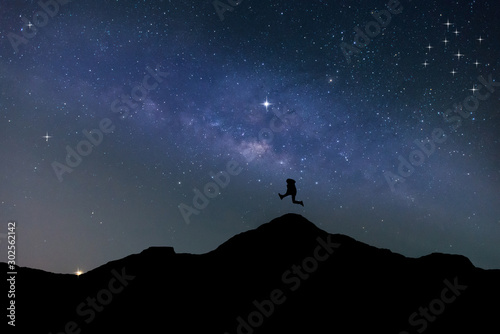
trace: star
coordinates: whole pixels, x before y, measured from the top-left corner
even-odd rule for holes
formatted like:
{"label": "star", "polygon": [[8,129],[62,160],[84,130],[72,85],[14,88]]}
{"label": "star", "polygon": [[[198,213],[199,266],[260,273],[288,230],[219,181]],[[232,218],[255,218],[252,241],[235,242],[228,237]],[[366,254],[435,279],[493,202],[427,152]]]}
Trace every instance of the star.
{"label": "star", "polygon": [[430,64],[426,61],[423,63],[421,64],[425,66],[423,67],[426,67]]}
{"label": "star", "polygon": [[476,66],[477,69],[478,65],[482,64],[479,62],[478,62],[477,58],[475,63],[474,63]]}
{"label": "star", "polygon": [[456,28],[455,31],[453,32],[457,37],[459,33],[460,35],[460,33]]}
{"label": "star", "polygon": [[445,47],[449,41],[445,38],[442,42],[445,43]]}
{"label": "star", "polygon": [[266,101],[263,103],[260,104],[266,107],[266,111],[271,104],[272,106],[272,103],[269,103],[267,98],[266,96]]}
{"label": "star", "polygon": [[453,69],[450,73],[454,75],[453,76],[457,73],[459,73]]}
{"label": "star", "polygon": [[477,40],[480,42],[480,45],[484,39],[480,36]]}
{"label": "star", "polygon": [[29,27],[30,30],[33,25],[30,21],[27,26]]}
{"label": "star", "polygon": [[474,95],[475,93],[475,92],[479,90],[480,89],[475,88],[475,87],[474,85],[472,89],[468,89],[473,92]]}
{"label": "star", "polygon": [[459,59],[457,60],[460,60],[460,58],[465,56],[465,55],[460,53],[460,51],[458,51],[458,53],[453,56],[455,56]]}
{"label": "star", "polygon": [[446,23],[444,23],[442,24],[447,26],[447,28],[448,30],[450,26],[454,24],[455,23],[450,23],[449,20],[449,18]]}
{"label": "star", "polygon": [[429,53],[432,48],[433,48],[430,44],[426,47],[429,51]]}
{"label": "star", "polygon": [[45,136],[42,136],[42,139],[43,137],[46,141],[47,142],[50,140],[48,139],[53,137],[51,135],[50,137],[47,131]]}

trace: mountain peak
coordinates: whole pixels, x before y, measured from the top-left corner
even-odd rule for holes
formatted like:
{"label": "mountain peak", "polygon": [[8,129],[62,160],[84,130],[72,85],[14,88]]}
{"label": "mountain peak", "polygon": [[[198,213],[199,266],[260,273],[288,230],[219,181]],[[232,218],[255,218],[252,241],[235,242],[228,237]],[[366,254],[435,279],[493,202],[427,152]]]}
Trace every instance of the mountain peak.
{"label": "mountain peak", "polygon": [[278,249],[302,248],[314,241],[317,236],[326,234],[326,232],[320,229],[314,224],[299,214],[295,214],[289,213],[261,225],[255,229],[243,232],[234,236],[209,253],[226,253],[226,255],[239,253],[243,254],[248,253],[258,253],[263,254]]}

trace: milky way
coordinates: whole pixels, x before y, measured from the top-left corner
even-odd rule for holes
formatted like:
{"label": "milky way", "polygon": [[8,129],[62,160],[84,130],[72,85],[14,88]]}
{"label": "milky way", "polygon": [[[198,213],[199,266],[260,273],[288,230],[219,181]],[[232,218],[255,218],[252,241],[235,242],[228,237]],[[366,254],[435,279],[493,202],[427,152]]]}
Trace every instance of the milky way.
{"label": "milky way", "polygon": [[[423,3],[408,1],[281,1],[270,3],[250,1],[44,1],[2,2],[0,66],[1,84],[0,150],[3,158],[0,197],[3,249],[8,220],[17,221],[18,265],[58,272],[84,271],[151,246],[173,246],[177,252],[201,253],[210,251],[232,236],[288,212],[299,213],[330,233],[343,233],[361,241],[414,257],[436,252],[463,254],[482,268],[499,268],[500,207],[499,82],[500,5],[495,1],[430,1]],[[296,179],[297,199],[304,201],[304,208],[278,196],[286,191],[286,178]]]}

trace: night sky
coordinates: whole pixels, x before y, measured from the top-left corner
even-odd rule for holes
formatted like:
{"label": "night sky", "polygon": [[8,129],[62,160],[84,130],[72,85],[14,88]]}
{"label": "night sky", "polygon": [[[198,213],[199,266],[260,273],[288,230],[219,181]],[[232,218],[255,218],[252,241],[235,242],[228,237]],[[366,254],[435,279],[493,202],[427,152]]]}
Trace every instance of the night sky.
{"label": "night sky", "polygon": [[[1,1],[0,33],[0,208],[2,261],[6,260],[7,221],[17,221],[17,264],[62,273],[88,270],[152,246],[173,246],[176,252],[207,253],[234,235],[256,227],[286,213],[299,213],[329,233],[342,233],[366,243],[414,257],[439,252],[467,255],[476,267],[500,269],[500,108],[500,4],[496,1],[258,1],[86,1],[45,1]],[[286,178],[294,178],[303,207],[292,203],[290,196],[280,201],[278,194],[286,191]]]}

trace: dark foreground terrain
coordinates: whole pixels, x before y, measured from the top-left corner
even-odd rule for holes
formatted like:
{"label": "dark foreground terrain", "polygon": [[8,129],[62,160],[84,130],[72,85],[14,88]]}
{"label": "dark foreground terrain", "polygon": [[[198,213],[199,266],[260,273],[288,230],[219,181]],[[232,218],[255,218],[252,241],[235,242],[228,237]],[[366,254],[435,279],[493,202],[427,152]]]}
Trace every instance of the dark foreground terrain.
{"label": "dark foreground terrain", "polygon": [[[16,289],[16,332],[29,333],[231,333],[451,333],[491,333],[499,331],[500,301],[500,270],[484,270],[474,267],[466,257],[457,255],[433,254],[419,258],[408,258],[385,249],[378,249],[341,234],[329,234],[299,215],[287,214],[255,229],[235,236],[210,253],[199,255],[177,254],[170,247],[152,247],[141,252],[106,264],[80,276],[50,273],[28,268],[17,268]],[[3,273],[8,271],[5,263],[0,263]]]}

